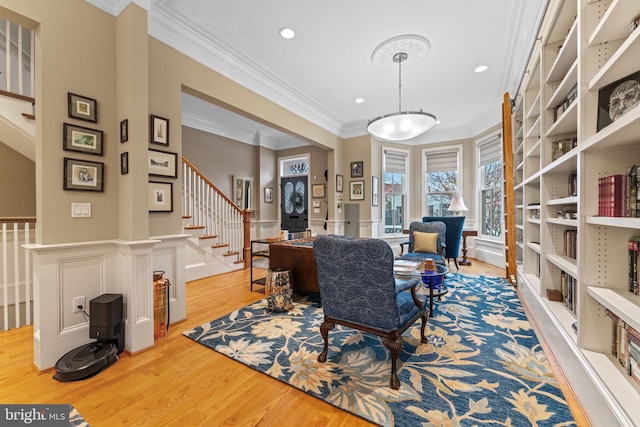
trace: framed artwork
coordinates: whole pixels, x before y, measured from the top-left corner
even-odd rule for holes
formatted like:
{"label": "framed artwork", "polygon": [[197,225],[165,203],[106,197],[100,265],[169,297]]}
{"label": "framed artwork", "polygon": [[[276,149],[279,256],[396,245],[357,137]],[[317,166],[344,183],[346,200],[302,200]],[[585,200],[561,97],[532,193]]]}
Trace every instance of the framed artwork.
{"label": "framed artwork", "polygon": [[83,120],[95,123],[97,123],[97,100],[68,92],[68,117]]}
{"label": "framed artwork", "polygon": [[99,155],[103,155],[103,131],[88,128],[64,123],[63,126],[63,149],[67,151],[83,152],[88,154]]}
{"label": "framed artwork", "polygon": [[125,119],[120,122],[120,142],[123,143],[128,141],[128,119]]}
{"label": "framed artwork", "polygon": [[169,144],[169,120],[155,115],[150,115],[150,125],[151,143],[153,143],[168,146]]}
{"label": "framed artwork", "polygon": [[627,112],[640,104],[640,70],[612,83],[602,88],[598,93],[598,107],[597,132],[622,117]]}
{"label": "framed artwork", "polygon": [[343,191],[343,176],[341,175],[336,175],[336,192],[342,193]]}
{"label": "framed artwork", "polygon": [[177,155],[178,154],[159,150],[149,150],[148,151],[148,171],[149,175],[154,176],[177,178]]}
{"label": "framed artwork", "polygon": [[363,177],[363,161],[359,161],[357,162],[351,162],[351,176],[352,178],[359,177]]}
{"label": "framed artwork", "polygon": [[129,170],[128,169],[128,152],[122,152],[120,156],[120,173],[123,175],[128,174]]}
{"label": "framed artwork", "polygon": [[104,163],[94,162],[70,158],[64,158],[64,170],[63,189],[67,190],[88,191],[103,192],[104,188]]}
{"label": "framed artwork", "polygon": [[273,188],[269,187],[265,187],[264,190],[264,195],[265,203],[273,203]]}
{"label": "framed artwork", "polygon": [[372,206],[376,207],[378,206],[378,202],[379,192],[378,194],[379,181],[377,176],[372,176]]}
{"label": "framed artwork", "polygon": [[314,184],[312,187],[312,197],[315,198],[321,198],[325,196],[325,192],[324,185],[322,184]]}
{"label": "framed artwork", "polygon": [[364,180],[360,180],[358,181],[350,181],[350,200],[364,200]]}
{"label": "framed artwork", "polygon": [[149,201],[148,199],[149,212],[173,212],[172,193],[172,183],[150,181],[149,184]]}

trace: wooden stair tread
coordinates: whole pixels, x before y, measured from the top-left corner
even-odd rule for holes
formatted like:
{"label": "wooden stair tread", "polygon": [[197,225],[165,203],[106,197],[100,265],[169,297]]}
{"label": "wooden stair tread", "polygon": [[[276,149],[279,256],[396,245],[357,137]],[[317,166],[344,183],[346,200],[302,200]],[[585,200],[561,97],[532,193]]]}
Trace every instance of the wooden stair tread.
{"label": "wooden stair tread", "polygon": [[8,91],[0,89],[0,95],[9,97],[29,102],[32,104],[35,104],[35,98],[23,95]]}
{"label": "wooden stair tread", "polygon": [[197,237],[202,240],[203,239],[207,239],[216,238],[219,236],[215,235],[204,235]]}
{"label": "wooden stair tread", "polygon": [[22,113],[22,116],[27,119],[34,120],[35,120],[35,116],[34,114]]}
{"label": "wooden stair tread", "polygon": [[204,229],[205,227],[206,226],[194,225],[188,225],[183,227],[185,228],[183,229]]}
{"label": "wooden stair tread", "polygon": [[227,257],[228,256],[232,256],[237,255],[240,253],[236,251],[234,252],[228,252],[223,254],[223,256]]}
{"label": "wooden stair tread", "polygon": [[212,245],[212,248],[215,248],[226,247],[230,245],[228,244],[221,243],[223,244],[218,244]]}

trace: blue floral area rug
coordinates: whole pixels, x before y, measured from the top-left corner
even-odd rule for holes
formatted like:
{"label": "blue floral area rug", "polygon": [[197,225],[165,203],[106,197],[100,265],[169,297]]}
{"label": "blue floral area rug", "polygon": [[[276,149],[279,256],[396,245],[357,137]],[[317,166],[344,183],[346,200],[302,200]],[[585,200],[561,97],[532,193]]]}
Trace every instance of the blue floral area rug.
{"label": "blue floral area rug", "polygon": [[401,387],[397,391],[389,388],[390,356],[379,337],[337,325],[329,333],[330,343],[327,363],[316,361],[324,343],[318,330],[324,315],[311,296],[297,299],[292,310],[285,313],[268,313],[265,299],[184,333],[189,338],[263,373],[381,426],[572,426],[576,425],[517,295],[505,279],[449,273],[446,282],[450,292],[436,303],[434,317],[429,319],[426,332],[428,344],[420,344],[420,320],[403,335],[404,342],[398,364],[398,371]]}

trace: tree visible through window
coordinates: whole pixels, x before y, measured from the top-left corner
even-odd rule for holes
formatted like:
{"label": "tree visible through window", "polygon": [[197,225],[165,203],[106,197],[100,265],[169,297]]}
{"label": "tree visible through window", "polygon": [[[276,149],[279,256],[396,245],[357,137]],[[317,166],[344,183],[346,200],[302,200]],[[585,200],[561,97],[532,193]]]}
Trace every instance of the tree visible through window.
{"label": "tree visible through window", "polygon": [[480,210],[480,234],[487,237],[498,238],[502,236],[502,206],[503,202],[502,193],[502,144],[501,133],[497,132],[488,136],[477,142],[478,170],[478,183]]}
{"label": "tree visible through window", "polygon": [[482,182],[481,198],[482,204],[482,234],[488,236],[501,236],[502,232],[501,225],[502,201],[502,190],[501,186],[502,182],[502,161],[498,161],[481,166]]}
{"label": "tree visible through window", "polygon": [[384,220],[385,234],[398,234],[403,232],[405,220],[407,197],[407,192],[408,152],[384,149],[383,154],[384,161],[383,184],[384,210],[385,219]]}
{"label": "tree visible through window", "polygon": [[448,171],[444,172],[437,172],[427,173],[427,216],[450,216],[454,213],[447,210],[451,203],[452,197],[455,196],[457,189],[457,171]]}
{"label": "tree visible through window", "polygon": [[426,200],[427,207],[426,212],[426,216],[453,216],[455,213],[448,210],[453,197],[461,191],[459,179],[459,165],[458,148],[448,148],[429,151],[425,152],[426,160],[426,172],[425,176]]}

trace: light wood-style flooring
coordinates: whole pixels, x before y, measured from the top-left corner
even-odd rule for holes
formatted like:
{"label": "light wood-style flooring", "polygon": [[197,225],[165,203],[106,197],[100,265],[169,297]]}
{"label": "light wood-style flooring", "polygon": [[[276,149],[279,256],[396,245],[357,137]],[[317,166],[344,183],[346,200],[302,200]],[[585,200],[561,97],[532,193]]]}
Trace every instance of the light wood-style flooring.
{"label": "light wood-style flooring", "polygon": [[[52,379],[53,371],[39,375],[32,368],[33,352],[33,327],[25,327],[0,333],[0,402],[6,404],[18,404],[71,403],[93,427],[108,426],[360,426],[372,424],[245,366],[182,336],[182,332],[226,314],[264,297],[259,286],[249,291],[249,269],[187,283],[187,320],[171,327],[167,338],[157,340],[155,348],[132,356],[122,355],[116,363],[93,378],[75,382],[62,383]],[[473,265],[460,267],[460,273],[487,275],[504,277],[504,270],[472,259]],[[566,394],[579,425],[587,425],[583,415],[566,384]],[[254,277],[264,275],[267,271],[254,269]]]}

